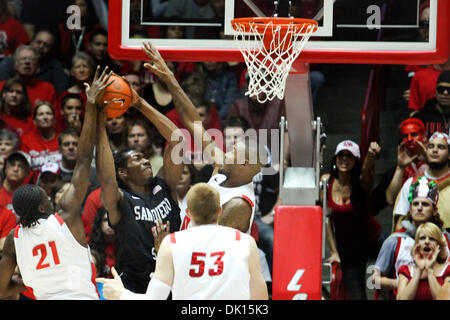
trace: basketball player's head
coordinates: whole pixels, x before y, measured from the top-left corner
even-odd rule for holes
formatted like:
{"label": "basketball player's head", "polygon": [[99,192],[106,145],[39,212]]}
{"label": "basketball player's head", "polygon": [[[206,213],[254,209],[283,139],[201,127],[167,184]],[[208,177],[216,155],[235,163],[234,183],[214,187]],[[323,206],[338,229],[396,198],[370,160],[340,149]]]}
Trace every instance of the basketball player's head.
{"label": "basketball player's head", "polygon": [[224,159],[224,163],[220,172],[229,178],[229,179],[236,175],[248,177],[252,177],[261,171],[261,169],[268,163],[268,155],[263,146],[259,145],[256,140],[244,138],[243,140],[236,142],[231,150],[227,150]]}
{"label": "basketball player's head", "polygon": [[186,196],[187,202],[187,207],[186,212],[190,217],[195,225],[214,224],[218,222],[218,217],[221,213],[220,198],[220,194],[216,189],[209,185],[205,183],[197,183],[191,187]]}
{"label": "basketball player's head", "polygon": [[149,184],[153,178],[153,173],[150,161],[145,157],[143,153],[133,148],[124,148],[114,154],[114,160],[116,172],[116,177],[119,187],[129,189],[134,185],[138,185],[140,186]]}
{"label": "basketball player's head", "polygon": [[19,187],[14,193],[12,202],[15,213],[20,217],[19,223],[24,227],[30,227],[36,224],[39,219],[45,218],[54,213],[53,205],[50,199],[42,188],[36,185],[29,184]]}

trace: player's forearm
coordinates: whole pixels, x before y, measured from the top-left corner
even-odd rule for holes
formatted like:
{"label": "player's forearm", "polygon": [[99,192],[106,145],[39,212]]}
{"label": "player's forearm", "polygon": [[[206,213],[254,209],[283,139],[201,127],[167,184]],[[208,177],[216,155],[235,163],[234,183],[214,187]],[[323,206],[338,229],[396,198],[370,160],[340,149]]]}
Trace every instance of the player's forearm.
{"label": "player's forearm", "polygon": [[[157,110],[146,101],[142,97],[138,100],[140,101],[138,109],[153,123],[158,131],[163,137],[166,141],[170,142],[173,135],[178,128],[170,119],[166,117]],[[180,134],[181,136],[181,131]]]}
{"label": "player's forearm", "polygon": [[179,84],[174,75],[170,75],[172,76],[165,77],[164,80],[174,100],[174,104],[178,113],[183,126],[189,129],[191,123],[195,121],[201,121],[199,116],[195,107],[187,95]]}
{"label": "player's forearm", "polygon": [[107,135],[106,130],[106,115],[100,115],[98,119],[97,133],[96,162],[96,169],[99,180],[101,184],[102,188],[107,187],[112,183],[117,184],[116,180],[116,176],[113,156]]}

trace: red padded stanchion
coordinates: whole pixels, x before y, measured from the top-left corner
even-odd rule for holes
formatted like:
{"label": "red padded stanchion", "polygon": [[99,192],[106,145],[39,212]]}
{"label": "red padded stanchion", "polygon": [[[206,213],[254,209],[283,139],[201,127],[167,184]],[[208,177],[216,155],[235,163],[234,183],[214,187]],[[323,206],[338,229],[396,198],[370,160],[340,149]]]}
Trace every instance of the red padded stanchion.
{"label": "red padded stanchion", "polygon": [[275,210],[274,229],[274,245],[272,297],[275,300],[289,300],[293,299],[304,300],[320,300],[322,296],[321,291],[322,269],[322,208],[318,206],[277,206]]}

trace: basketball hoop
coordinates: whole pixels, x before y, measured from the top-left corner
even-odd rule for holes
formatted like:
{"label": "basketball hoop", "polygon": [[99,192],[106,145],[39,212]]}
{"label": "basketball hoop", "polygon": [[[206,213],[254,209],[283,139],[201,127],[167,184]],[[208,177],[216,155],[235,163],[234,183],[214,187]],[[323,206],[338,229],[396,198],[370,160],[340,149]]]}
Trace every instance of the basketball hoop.
{"label": "basketball hoop", "polygon": [[309,19],[291,18],[257,17],[249,18],[237,18],[232,20],[232,26],[236,33],[234,37],[243,56],[247,66],[249,78],[248,85],[248,89],[245,95],[250,96],[256,96],[260,103],[273,100],[276,97],[283,99],[284,95],[286,80],[293,63],[297,58],[301,52],[305,44],[309,39],[312,33],[316,31],[318,25],[317,21]]}

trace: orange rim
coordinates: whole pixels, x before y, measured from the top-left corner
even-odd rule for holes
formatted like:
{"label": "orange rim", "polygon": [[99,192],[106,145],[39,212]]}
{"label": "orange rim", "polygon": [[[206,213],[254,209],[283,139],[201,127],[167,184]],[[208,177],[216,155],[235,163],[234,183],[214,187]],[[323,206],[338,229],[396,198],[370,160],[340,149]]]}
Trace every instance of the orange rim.
{"label": "orange rim", "polygon": [[[318,22],[312,19],[296,18],[285,18],[263,17],[248,17],[244,18],[236,18],[232,20],[232,26],[235,31],[243,31],[237,29],[238,24],[242,28],[244,28],[243,32],[255,32],[261,34],[267,33],[266,27],[270,22],[277,26],[281,28],[281,30],[286,30],[294,24],[300,27],[297,34],[301,34],[302,29],[303,31],[303,26],[307,26],[312,25],[314,29],[310,32],[315,32],[318,27]],[[249,27],[252,23],[253,28]],[[259,25],[263,28],[258,28]]]}

